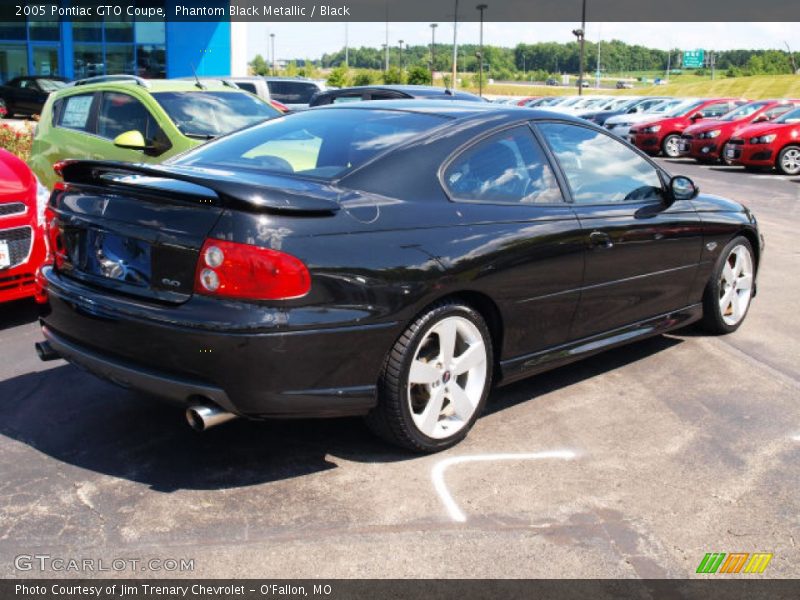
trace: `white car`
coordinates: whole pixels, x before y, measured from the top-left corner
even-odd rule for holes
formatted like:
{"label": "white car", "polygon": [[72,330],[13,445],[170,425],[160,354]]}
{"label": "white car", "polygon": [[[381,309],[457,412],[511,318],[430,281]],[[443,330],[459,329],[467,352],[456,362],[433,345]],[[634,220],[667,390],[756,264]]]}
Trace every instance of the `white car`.
{"label": "white car", "polygon": [[575,96],[568,100],[556,105],[546,107],[546,109],[565,114],[574,114],[580,112],[584,112],[591,109],[600,104],[608,102],[609,96]]}
{"label": "white car", "polygon": [[624,139],[628,139],[630,128],[635,124],[658,119],[680,106],[687,105],[697,100],[693,98],[676,98],[668,100],[656,105],[646,112],[640,113],[619,115],[606,120],[604,125],[610,132],[619,137]]}

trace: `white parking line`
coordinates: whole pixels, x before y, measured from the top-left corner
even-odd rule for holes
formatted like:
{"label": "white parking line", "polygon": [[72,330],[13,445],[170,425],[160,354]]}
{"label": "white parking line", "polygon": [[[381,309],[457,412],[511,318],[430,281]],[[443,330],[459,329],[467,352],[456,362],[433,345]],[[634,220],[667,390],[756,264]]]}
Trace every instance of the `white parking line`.
{"label": "white parking line", "polygon": [[507,454],[489,454],[458,456],[444,459],[436,463],[433,468],[431,474],[434,488],[439,496],[449,515],[455,522],[466,522],[467,518],[455,501],[449,491],[444,481],[444,474],[448,467],[455,465],[472,462],[555,459],[571,460],[577,457],[577,453],[570,450],[558,450],[533,453]]}
{"label": "white parking line", "polygon": [[749,175],[750,178],[757,179],[767,179],[775,181],[791,181],[793,176],[782,175],[772,174],[758,174],[754,175]]}

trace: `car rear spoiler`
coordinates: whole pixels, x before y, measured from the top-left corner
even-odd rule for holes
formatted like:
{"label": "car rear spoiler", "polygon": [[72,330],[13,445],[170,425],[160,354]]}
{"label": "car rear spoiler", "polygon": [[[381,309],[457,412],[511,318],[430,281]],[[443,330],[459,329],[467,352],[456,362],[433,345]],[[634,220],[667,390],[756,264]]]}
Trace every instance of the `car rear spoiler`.
{"label": "car rear spoiler", "polygon": [[213,192],[224,205],[250,212],[270,212],[316,214],[332,214],[339,210],[340,206],[336,199],[340,193],[325,183],[304,182],[296,189],[290,189],[290,185],[282,186],[280,177],[264,175],[244,180],[232,173],[171,166],[135,164],[111,161],[87,160],[66,160],[58,166],[65,183],[84,184],[106,187],[116,186],[137,187],[137,180],[112,179],[108,176],[140,175],[150,178],[188,182]]}

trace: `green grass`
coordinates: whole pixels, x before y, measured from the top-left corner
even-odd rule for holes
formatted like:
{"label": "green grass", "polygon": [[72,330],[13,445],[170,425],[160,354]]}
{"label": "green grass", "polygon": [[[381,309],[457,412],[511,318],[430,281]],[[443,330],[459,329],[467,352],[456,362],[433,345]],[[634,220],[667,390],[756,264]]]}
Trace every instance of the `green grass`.
{"label": "green grass", "polygon": [[[597,93],[631,95],[664,95],[680,97],[742,97],[750,99],[781,98],[793,98],[800,99],[800,75],[766,75],[731,78],[720,76],[712,81],[709,76],[700,77],[690,73],[672,77],[669,85],[636,87],[629,90],[604,89],[599,91],[593,88],[586,89],[584,93],[593,94]],[[557,87],[499,84],[491,84],[483,87],[486,94],[502,96],[538,96],[571,95],[576,93],[576,87]],[[477,92],[477,87],[469,87],[468,91]],[[591,78],[590,83],[595,83]]]}
{"label": "green grass", "polygon": [[666,86],[654,86],[636,89],[634,93],[647,95],[652,94],[682,96],[715,97],[744,97],[750,99],[781,98],[800,98],[800,75],[763,75],[756,76],[729,78],[722,77],[714,80],[704,78],[699,81],[692,81],[690,77],[684,77]]}

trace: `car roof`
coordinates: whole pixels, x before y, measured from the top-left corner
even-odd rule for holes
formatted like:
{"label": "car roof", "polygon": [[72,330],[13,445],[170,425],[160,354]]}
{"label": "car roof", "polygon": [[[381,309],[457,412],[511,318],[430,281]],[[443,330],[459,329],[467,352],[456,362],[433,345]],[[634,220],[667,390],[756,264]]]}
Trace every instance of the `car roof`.
{"label": "car roof", "polygon": [[[446,94],[449,88],[431,86],[417,85],[387,84],[374,84],[376,85],[355,86],[342,88],[335,90],[330,90],[325,93],[338,94],[338,93],[365,90],[384,90],[401,92],[416,97],[436,96]],[[457,90],[450,90],[450,94],[456,94],[473,95],[468,92]]]}
{"label": "car roof", "polygon": [[578,123],[585,123],[585,121],[568,115],[564,115],[545,110],[509,105],[454,100],[450,102],[443,102],[439,100],[421,100],[413,102],[406,100],[384,100],[373,102],[346,103],[320,106],[309,109],[313,111],[326,110],[389,110],[410,113],[425,114],[460,120],[483,117],[488,114],[493,116],[506,117],[508,121],[517,120],[552,119],[572,121]]}
{"label": "car roof", "polygon": [[217,91],[242,92],[236,88],[226,85],[222,79],[207,78],[209,79],[200,78],[204,89],[199,88],[195,79],[157,79],[137,80],[133,78],[129,80],[124,79],[92,82],[81,84],[77,82],[73,85],[64,88],[55,93],[62,93],[67,90],[80,90],[87,91],[109,89],[125,89],[136,88],[148,92],[181,92],[204,91]]}
{"label": "car roof", "polygon": [[298,77],[276,76],[253,76],[254,79],[260,79],[268,81],[280,81],[291,82],[304,83],[319,84],[319,82],[308,78]]}

